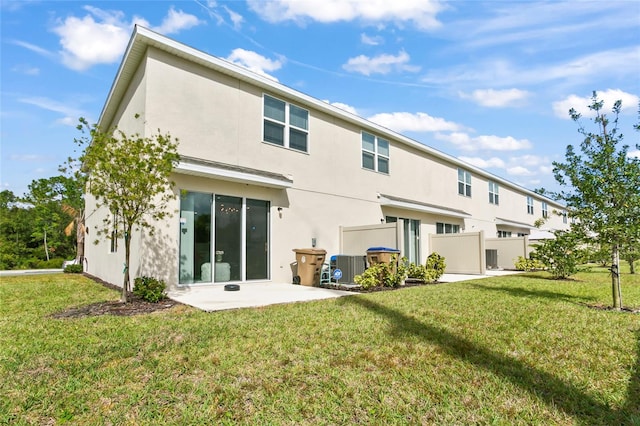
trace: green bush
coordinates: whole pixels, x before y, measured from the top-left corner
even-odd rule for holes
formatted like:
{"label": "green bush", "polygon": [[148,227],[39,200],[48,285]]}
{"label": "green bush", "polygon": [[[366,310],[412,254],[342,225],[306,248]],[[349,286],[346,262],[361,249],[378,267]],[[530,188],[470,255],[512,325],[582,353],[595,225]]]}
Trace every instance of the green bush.
{"label": "green bush", "polygon": [[514,266],[516,270],[529,272],[532,271],[544,269],[544,265],[538,260],[533,258],[526,258],[522,256],[518,256]]}
{"label": "green bush", "polygon": [[64,273],[82,273],[83,271],[83,266],[80,264],[69,264],[71,265],[67,265],[64,269]]}
{"label": "green bush", "polygon": [[64,264],[65,259],[61,258],[54,258],[47,261],[48,260],[40,260],[37,262],[35,267],[38,269],[57,269],[62,268],[63,262]]}
{"label": "green bush", "polygon": [[146,301],[155,303],[165,298],[165,293],[166,285],[164,281],[151,277],[144,276],[135,278],[134,283],[133,293]]}
{"label": "green bush", "polygon": [[367,268],[363,274],[354,276],[354,281],[364,289],[368,289],[379,286],[396,288],[403,284],[407,276],[407,269],[403,261],[397,264],[397,255],[392,255],[390,264],[384,263],[376,263]]}
{"label": "green bush", "polygon": [[427,270],[433,270],[433,277],[431,281],[436,281],[444,274],[446,267],[445,258],[437,253],[433,251],[428,257],[425,265]]}
{"label": "green bush", "polygon": [[578,249],[580,242],[579,236],[570,232],[554,231],[555,239],[548,239],[537,245],[535,251],[531,256],[543,264],[548,272],[551,273],[554,279],[564,279],[580,271],[578,267],[583,257],[582,251]]}

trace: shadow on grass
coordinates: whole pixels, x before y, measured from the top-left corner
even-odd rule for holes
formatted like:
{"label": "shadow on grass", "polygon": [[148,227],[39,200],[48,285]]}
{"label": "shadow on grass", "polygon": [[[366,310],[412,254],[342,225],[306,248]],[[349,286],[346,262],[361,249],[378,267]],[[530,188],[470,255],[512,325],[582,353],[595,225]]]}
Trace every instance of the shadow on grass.
{"label": "shadow on grass", "polygon": [[[505,355],[480,346],[468,340],[439,327],[422,323],[409,316],[364,297],[344,297],[341,302],[357,304],[389,320],[394,327],[391,333],[400,337],[407,334],[413,334],[428,342],[437,344],[450,355],[501,377],[533,395],[543,401],[585,424],[593,425],[612,424],[639,424],[633,422],[640,420],[637,415],[640,402],[640,365],[636,359],[636,365],[629,384],[627,401],[621,410],[615,410],[599,401],[591,395],[547,372],[533,367]],[[640,346],[638,356],[640,358]]]}
{"label": "shadow on grass", "polygon": [[553,291],[543,290],[536,290],[526,289],[519,287],[492,287],[480,284],[471,284],[470,282],[469,286],[486,291],[502,292],[517,297],[528,297],[543,298],[553,300],[559,300],[566,301],[578,304],[583,304],[586,302],[592,302],[597,299],[581,296]]}
{"label": "shadow on grass", "polygon": [[627,393],[627,399],[624,406],[620,414],[620,424],[635,425],[640,425],[640,330],[636,330],[636,362],[629,381]]}

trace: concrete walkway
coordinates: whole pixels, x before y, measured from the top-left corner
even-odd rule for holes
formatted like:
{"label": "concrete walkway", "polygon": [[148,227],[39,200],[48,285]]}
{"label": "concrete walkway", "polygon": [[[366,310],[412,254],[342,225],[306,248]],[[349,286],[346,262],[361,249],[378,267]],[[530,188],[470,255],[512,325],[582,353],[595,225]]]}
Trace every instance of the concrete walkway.
{"label": "concrete walkway", "polygon": [[43,274],[62,273],[64,269],[37,269],[35,270],[4,270],[0,271],[0,277],[12,276],[31,275]]}
{"label": "concrete walkway", "polygon": [[[240,291],[225,291],[223,284],[213,285],[187,286],[169,292],[168,296],[172,299],[184,304],[189,305],[208,312],[223,310],[265,306],[275,304],[299,302],[358,295],[360,293],[345,291],[281,283],[260,282],[240,283]],[[444,274],[439,281],[445,283],[472,280],[496,276],[518,273],[514,271],[488,271],[486,275]]]}

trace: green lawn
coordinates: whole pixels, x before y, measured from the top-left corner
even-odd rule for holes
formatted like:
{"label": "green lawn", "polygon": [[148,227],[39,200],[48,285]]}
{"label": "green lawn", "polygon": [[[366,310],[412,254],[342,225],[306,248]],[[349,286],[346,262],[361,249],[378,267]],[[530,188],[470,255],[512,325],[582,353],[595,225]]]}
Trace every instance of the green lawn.
{"label": "green lawn", "polygon": [[[576,281],[552,281],[539,273],[412,288],[321,301],[210,313],[183,307],[136,317],[107,316],[76,319],[51,319],[49,315],[72,306],[119,298],[119,294],[80,276],[59,275],[3,278],[0,284],[0,424],[350,424],[640,424],[640,315],[588,308],[588,304],[611,304],[609,276],[604,271],[577,274]],[[640,275],[623,274],[623,299],[626,306],[640,307]]]}

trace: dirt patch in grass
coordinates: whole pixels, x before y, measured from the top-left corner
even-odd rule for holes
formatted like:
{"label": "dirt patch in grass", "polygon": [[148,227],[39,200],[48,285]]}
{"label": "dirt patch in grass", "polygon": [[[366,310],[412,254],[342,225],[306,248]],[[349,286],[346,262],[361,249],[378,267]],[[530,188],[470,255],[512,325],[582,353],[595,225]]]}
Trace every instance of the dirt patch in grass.
{"label": "dirt patch in grass", "polygon": [[[617,311],[616,309],[609,305],[599,304],[585,304],[588,308],[600,310],[611,311]],[[627,313],[639,314],[640,312],[640,308],[627,307],[622,307],[618,312]]]}
{"label": "dirt patch in grass", "polygon": [[369,293],[383,291],[388,291],[399,290],[405,288],[411,287],[432,285],[441,284],[445,284],[439,281],[426,283],[420,280],[415,280],[408,278],[403,285],[396,287],[377,286],[366,289],[359,286],[346,286],[338,284],[333,283],[329,284],[322,284],[318,287],[346,291],[350,291],[358,293]]}
{"label": "dirt patch in grass", "polygon": [[[105,315],[128,316],[146,314],[169,309],[175,306],[182,305],[180,302],[167,298],[155,303],[151,303],[144,300],[132,293],[128,293],[128,302],[123,304],[120,300],[99,302],[79,307],[72,308],[51,315],[52,318],[78,318]],[[106,282],[88,274],[83,274],[88,278],[110,289],[121,292],[122,288]]]}

